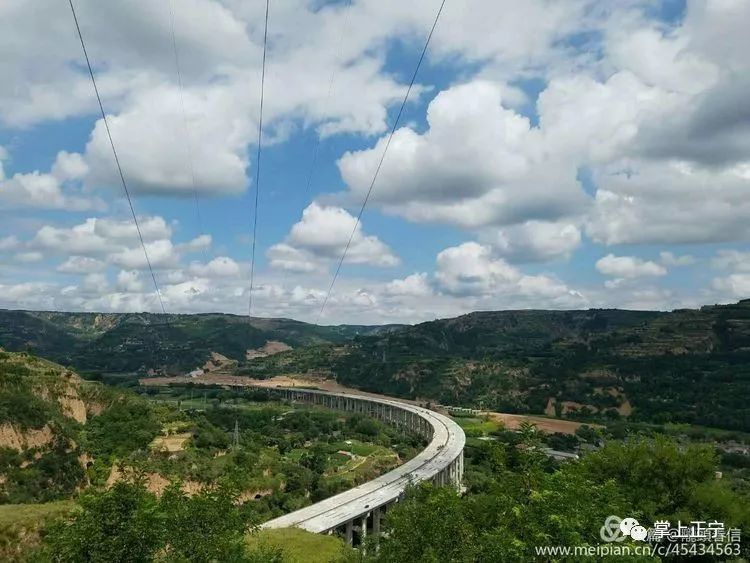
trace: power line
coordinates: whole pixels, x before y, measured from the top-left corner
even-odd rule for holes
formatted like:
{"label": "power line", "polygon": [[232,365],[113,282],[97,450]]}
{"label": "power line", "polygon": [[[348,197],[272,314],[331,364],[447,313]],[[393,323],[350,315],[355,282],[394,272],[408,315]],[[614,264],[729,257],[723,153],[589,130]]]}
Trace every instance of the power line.
{"label": "power line", "polygon": [[253,226],[252,249],[250,280],[248,312],[248,316],[252,316],[255,261],[259,195],[260,183],[260,165],[262,141],[263,108],[264,100],[264,89],[266,58],[268,26],[269,0],[266,0],[265,19],[263,45],[263,50],[261,80],[260,105],[259,114],[258,139],[256,158],[256,172],[255,195]]}
{"label": "power line", "polygon": [[107,134],[112,150],[122,185],[132,216],[156,292],[161,308],[166,318],[167,314],[158,285],[146,247],[132,201],[113,140],[106,115],[103,106],[92,67],[86,48],[84,40],[72,0],[68,0],[82,48],[98,103]]}
{"label": "power line", "polygon": [[363,213],[371,195],[389,147],[398,125],[412,88],[434,32],[445,4],[446,0],[442,0],[425,43],[408,87],[384,148],[358,215],[351,233],[336,269],[325,298],[317,317],[316,324],[319,322],[323,312],[331,295],[333,287],[336,281],[357,229],[360,223]]}
{"label": "power line", "polygon": [[196,217],[199,235],[203,235],[203,230],[194,164],[192,146],[188,121],[184,98],[184,90],[181,71],[179,52],[177,45],[175,31],[175,15],[172,0],[168,0],[170,14],[171,36],[180,96],[182,114],[185,132],[186,149],[192,183],[195,205]]}

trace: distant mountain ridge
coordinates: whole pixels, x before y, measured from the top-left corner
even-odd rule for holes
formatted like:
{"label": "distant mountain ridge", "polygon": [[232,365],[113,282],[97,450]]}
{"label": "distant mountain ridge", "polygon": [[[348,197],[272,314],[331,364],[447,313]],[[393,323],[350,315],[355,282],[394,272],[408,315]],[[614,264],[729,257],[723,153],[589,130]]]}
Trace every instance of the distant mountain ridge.
{"label": "distant mountain ridge", "polygon": [[[77,369],[82,374],[141,374],[153,369],[168,374],[184,373],[204,364],[214,352],[237,362],[237,374],[263,378],[281,374],[318,374],[367,391],[508,412],[537,413],[591,420],[626,416],[639,421],[689,423],[750,432],[750,299],[733,304],[660,312],[601,309],[565,311],[528,310],[480,312],[413,325],[323,327],[286,319],[260,319],[218,314],[172,315],[165,324],[163,315],[141,314],[49,313],[0,310],[0,345],[9,350],[28,351]],[[249,349],[261,349],[269,342],[275,342],[279,353],[245,355]],[[293,348],[285,351],[280,342]]]}
{"label": "distant mountain ridge", "polygon": [[322,345],[295,350],[255,362],[252,368],[258,374],[317,371],[347,385],[396,396],[431,399],[439,402],[510,412],[564,415],[586,420],[624,416],[648,422],[682,422],[750,431],[750,299],[734,304],[661,312],[615,310],[557,311],[522,310],[475,313],[418,324],[379,334],[358,336],[342,346]]}
{"label": "distant mountain ridge", "polygon": [[289,319],[251,318],[220,313],[163,315],[146,313],[79,313],[0,310],[0,346],[10,351],[27,351],[85,372],[99,371],[109,373],[146,371],[150,369],[162,369],[168,372],[183,372],[205,363],[213,351],[235,360],[243,360],[247,350],[261,347],[269,341],[279,341],[294,347],[325,343],[340,343],[361,334],[373,334],[393,329],[399,325],[375,326],[354,325],[320,326]]}

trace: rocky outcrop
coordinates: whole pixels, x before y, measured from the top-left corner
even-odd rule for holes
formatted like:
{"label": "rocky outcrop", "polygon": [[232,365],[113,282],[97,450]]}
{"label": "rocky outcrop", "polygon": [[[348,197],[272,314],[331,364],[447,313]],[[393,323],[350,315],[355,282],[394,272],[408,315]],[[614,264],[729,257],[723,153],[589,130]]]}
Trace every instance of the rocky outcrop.
{"label": "rocky outcrop", "polygon": [[[159,497],[171,483],[169,479],[157,472],[152,472],[142,475],[145,479],[147,489]],[[106,488],[112,487],[115,483],[132,478],[134,471],[132,467],[122,467],[115,464],[112,468],[106,482]],[[187,480],[181,480],[181,488],[184,493],[188,495],[193,495],[198,493],[206,487],[206,484],[197,481]]]}
{"label": "rocky outcrop", "polygon": [[64,393],[58,396],[58,402],[62,409],[65,416],[75,419],[78,423],[85,423],[87,420],[87,407],[85,402],[81,399],[75,386],[70,385],[66,388]]}
{"label": "rocky outcrop", "polygon": [[268,340],[262,347],[255,349],[250,349],[246,351],[246,359],[249,360],[257,358],[261,358],[292,350],[292,347],[282,341]]}
{"label": "rocky outcrop", "polygon": [[21,452],[28,449],[44,447],[50,444],[54,437],[52,429],[47,425],[39,429],[21,429],[9,423],[0,424],[0,446]]}

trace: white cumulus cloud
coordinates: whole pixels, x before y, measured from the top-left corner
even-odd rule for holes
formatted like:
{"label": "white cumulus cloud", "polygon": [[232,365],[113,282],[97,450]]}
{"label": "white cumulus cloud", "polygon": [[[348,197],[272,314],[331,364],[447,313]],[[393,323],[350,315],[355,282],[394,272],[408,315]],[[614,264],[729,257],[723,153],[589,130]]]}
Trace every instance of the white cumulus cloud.
{"label": "white cumulus cloud", "polygon": [[389,296],[413,296],[417,297],[430,295],[433,291],[428,279],[427,273],[414,273],[402,279],[394,279],[385,286],[384,293]]}
{"label": "white cumulus cloud", "polygon": [[346,263],[382,266],[394,266],[400,262],[392,250],[375,236],[365,234],[361,223],[357,224],[356,218],[343,208],[331,206],[323,206],[313,201],[303,212],[301,220],[293,225],[284,241],[269,248],[268,255],[273,267],[296,271],[313,271],[321,265],[340,259],[351,236],[351,241],[346,258]]}
{"label": "white cumulus cloud", "polygon": [[607,276],[615,278],[631,279],[635,278],[646,277],[664,276],[667,272],[666,267],[649,260],[645,260],[632,256],[616,256],[611,253],[596,261],[596,269],[601,273]]}

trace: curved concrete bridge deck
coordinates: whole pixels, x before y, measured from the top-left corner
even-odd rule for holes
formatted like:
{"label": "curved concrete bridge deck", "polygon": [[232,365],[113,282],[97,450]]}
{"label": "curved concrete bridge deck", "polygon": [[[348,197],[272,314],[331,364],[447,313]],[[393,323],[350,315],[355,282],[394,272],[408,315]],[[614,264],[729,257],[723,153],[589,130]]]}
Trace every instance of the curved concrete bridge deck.
{"label": "curved concrete bridge deck", "polygon": [[264,388],[287,399],[319,405],[329,408],[368,415],[387,423],[405,427],[430,440],[426,448],[413,458],[397,468],[370,481],[312,505],[264,523],[261,527],[266,528],[298,527],[314,533],[332,532],[340,528],[350,544],[355,534],[360,542],[368,533],[379,534],[381,519],[390,504],[398,502],[408,484],[430,480],[439,485],[451,485],[459,488],[463,473],[463,452],[465,437],[463,430],[450,418],[430,410],[395,400],[371,397],[362,395],[330,393],[321,391],[290,388]]}

